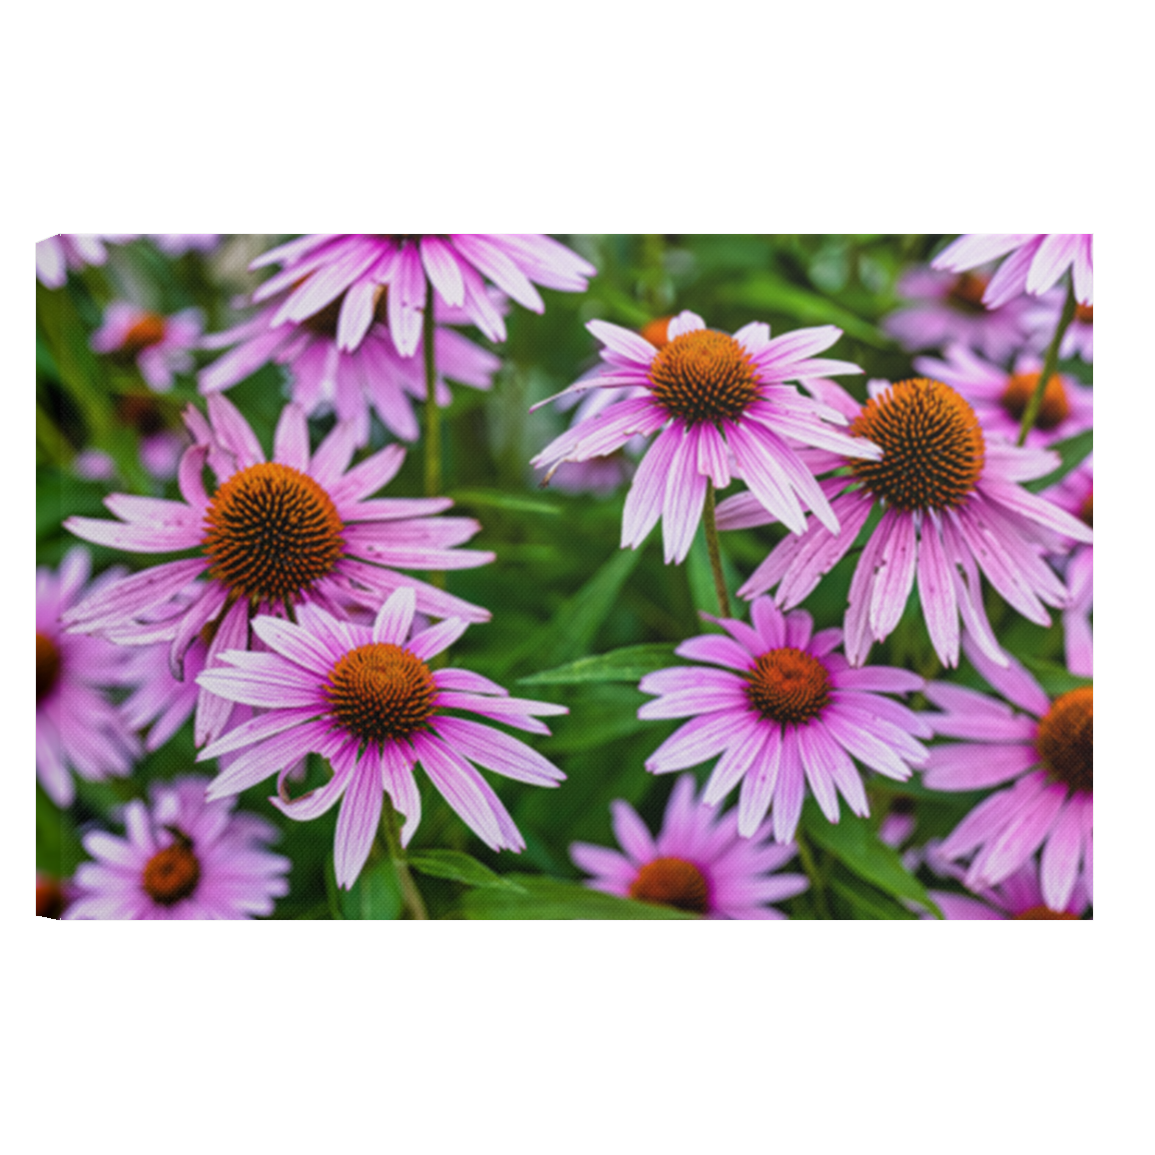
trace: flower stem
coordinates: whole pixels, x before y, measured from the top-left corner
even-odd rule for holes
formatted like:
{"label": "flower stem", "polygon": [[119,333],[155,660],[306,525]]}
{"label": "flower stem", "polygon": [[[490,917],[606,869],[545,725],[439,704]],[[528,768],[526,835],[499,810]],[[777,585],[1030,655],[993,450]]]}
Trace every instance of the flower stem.
{"label": "flower stem", "polygon": [[709,557],[721,616],[725,618],[731,617],[731,610],[721,560],[715,513],[715,489],[712,479],[707,479],[707,489],[704,514],[705,533]]}
{"label": "flower stem", "polygon": [[[441,497],[442,485],[441,434],[441,415],[436,396],[436,369],[434,295],[433,283],[427,280],[426,302],[423,317],[423,353],[426,394],[425,405],[425,493],[427,497]],[[428,575],[430,583],[440,589],[444,589],[446,584],[444,572],[431,570]]]}
{"label": "flower stem", "polygon": [[396,813],[390,797],[386,792],[383,801],[381,828],[389,855],[393,863],[401,889],[404,907],[413,919],[428,920],[428,915],[424,902],[408,868],[405,858],[405,853],[401,846]]}
{"label": "flower stem", "polygon": [[1059,350],[1062,339],[1075,315],[1076,301],[1072,282],[1068,281],[1066,297],[1054,335],[1046,352],[1042,369],[1039,379],[1024,411],[1017,441],[1018,446],[1023,446],[1036,420],[1041,407],[1047,383],[1054,374],[1058,361]]}
{"label": "flower stem", "polygon": [[824,880],[818,870],[806,841],[800,830],[795,833],[795,841],[802,866],[811,883],[815,906],[821,918],[828,919],[832,917],[826,901]]}

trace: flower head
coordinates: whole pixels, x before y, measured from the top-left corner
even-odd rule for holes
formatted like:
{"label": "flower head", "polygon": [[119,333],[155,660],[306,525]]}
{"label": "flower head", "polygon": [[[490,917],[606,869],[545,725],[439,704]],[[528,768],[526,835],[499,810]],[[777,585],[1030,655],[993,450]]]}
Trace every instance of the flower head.
{"label": "flower head", "polygon": [[[970,403],[985,433],[1015,444],[1024,412],[1039,382],[1042,363],[1032,354],[1020,354],[1011,372],[990,363],[961,345],[947,347],[944,360],[930,357],[914,358],[914,367],[921,374],[949,385]],[[1028,446],[1047,446],[1091,428],[1093,424],[1093,391],[1065,375],[1055,373],[1046,384],[1037,417],[1026,441]]]}
{"label": "flower head", "polygon": [[[201,760],[243,750],[210,785],[210,798],[241,792],[280,770],[279,796],[270,800],[287,815],[301,821],[317,817],[344,798],[336,827],[335,864],[338,883],[346,888],[355,881],[369,853],[386,792],[405,819],[401,840],[407,845],[420,821],[420,798],[413,773],[417,761],[452,808],[492,849],[521,849],[524,844],[507,811],[472,763],[521,781],[552,787],[565,777],[560,770],[523,743],[499,731],[456,714],[469,712],[533,733],[550,733],[535,716],[567,713],[565,707],[510,697],[504,689],[479,675],[455,668],[432,669],[428,661],[453,643],[466,630],[466,622],[452,617],[410,637],[415,607],[414,591],[403,587],[388,597],[372,626],[340,621],[312,604],[299,607],[296,625],[265,616],[255,620],[253,629],[271,652],[259,654],[231,651],[222,654],[223,667],[202,672],[198,681],[221,698],[264,709],[262,716],[229,732],[202,752]],[[335,773],[325,786],[291,802],[284,795],[284,768],[310,751],[329,759]]]}
{"label": "flower head", "polygon": [[[1005,660],[983,608],[979,569],[1008,603],[1034,623],[1051,624],[1044,605],[1064,606],[1069,594],[1043,556],[1066,548],[1070,540],[1090,542],[1091,528],[1017,483],[1050,473],[1058,464],[1057,454],[988,439],[971,404],[948,385],[932,379],[915,379],[897,383],[869,382],[870,400],[862,407],[832,382],[811,382],[823,397],[853,419],[850,430],[882,446],[881,461],[845,459],[816,464],[818,469],[845,467],[845,473],[821,482],[844,529],[838,537],[816,520],[799,536],[784,538],[738,592],[750,599],[777,585],[776,601],[786,608],[799,604],[850,549],[877,504],[884,512],[864,547],[851,584],[845,623],[847,657],[857,666],[865,660],[873,641],[883,641],[897,625],[916,580],[931,642],[944,665],[958,665],[960,619],[994,661]],[[744,493],[720,505],[717,524],[724,530],[762,524],[772,519]]]}
{"label": "flower head", "polygon": [[460,309],[491,341],[505,340],[505,323],[485,287],[485,277],[515,301],[539,314],[545,307],[533,284],[569,291],[584,291],[594,268],[553,238],[539,234],[310,234],[270,250],[253,262],[253,269],[279,263],[283,268],[255,292],[254,301],[264,301],[289,289],[271,323],[302,322],[337,301],[336,344],[343,351],[354,351],[368,332],[383,295],[388,327],[400,356],[413,357],[419,344],[428,286],[432,288],[435,302]]}
{"label": "flower head", "polygon": [[94,351],[106,354],[124,362],[136,364],[145,380],[154,391],[163,392],[171,388],[175,374],[191,371],[193,360],[190,350],[197,345],[203,326],[203,315],[199,309],[188,309],[168,317],[141,308],[128,302],[118,301],[107,305],[101,327],[92,335],[91,344]]}
{"label": "flower head", "polygon": [[1093,305],[1092,272],[1093,234],[965,234],[954,241],[932,261],[932,268],[960,272],[982,266],[1000,257],[1006,256],[984,291],[982,301],[989,309],[997,308],[1023,293],[1038,296],[1050,289],[1068,268],[1072,268],[1073,286],[1077,301],[1085,306]]}
{"label": "flower head", "polygon": [[1015,713],[997,698],[950,683],[930,683],[924,693],[941,712],[923,715],[936,735],[963,740],[932,747],[925,769],[923,784],[935,790],[972,790],[1012,783],[978,804],[943,843],[940,851],[949,860],[974,856],[965,875],[968,888],[996,886],[1017,870],[1042,846],[1040,885],[1047,904],[1055,910],[1064,909],[1080,876],[1089,900],[1092,893],[1093,785],[1093,685],[1083,686],[1051,698],[1016,660],[999,667],[967,638],[966,655],[985,680],[1022,713]]}
{"label": "flower head", "polygon": [[[340,300],[331,302],[301,321],[277,320],[288,294],[288,290],[267,303],[253,318],[231,329],[203,339],[201,349],[234,348],[198,375],[199,390],[206,395],[232,387],[271,359],[290,371],[292,398],[310,415],[331,404],[340,421],[352,421],[357,446],[369,441],[371,409],[393,435],[412,442],[420,432],[411,399],[425,400],[426,389],[422,356],[401,356],[385,322],[385,295],[379,298],[372,323],[354,350],[341,349],[336,340]],[[500,360],[444,324],[468,321],[464,310],[437,306],[438,327],[434,338],[438,404],[443,408],[452,401],[444,377],[480,389],[489,389]],[[419,336],[415,352],[421,353],[423,339]],[[493,305],[501,312],[504,304],[496,299]]]}
{"label": "flower head", "polygon": [[997,309],[986,309],[981,300],[990,278],[969,272],[956,275],[920,267],[908,271],[899,282],[898,291],[909,303],[884,319],[883,328],[908,350],[942,348],[949,344],[959,344],[995,361],[1002,362],[1025,345],[1028,332],[1026,320],[1030,304],[1017,298]]}
{"label": "flower head", "polygon": [[63,915],[67,919],[242,919],[273,913],[274,899],[288,893],[289,860],[264,848],[278,836],[275,828],[255,815],[233,813],[234,800],[205,801],[205,778],[185,777],[151,788],[151,806],[135,800],[124,806],[125,838],[98,830],[86,834],[82,844],[95,861],[80,865],[74,879],[75,899]]}
{"label": "flower head", "polygon": [[37,279],[48,288],[60,288],[66,283],[68,272],[82,269],[88,266],[102,266],[107,258],[105,243],[122,243],[132,239],[136,234],[58,234],[37,242],[36,249]]}
{"label": "flower head", "polygon": [[620,799],[611,804],[614,832],[624,853],[578,842],[571,847],[572,860],[592,876],[586,885],[608,893],[669,906],[710,919],[781,919],[787,917],[769,904],[799,894],[809,886],[804,874],[773,874],[797,853],[793,844],[777,845],[772,842],[770,823],[764,823],[749,840],[738,835],[736,812],[724,814],[695,800],[694,777],[684,774],[676,783],[668,801],[660,834],[654,839],[632,807]]}
{"label": "flower head", "polygon": [[103,639],[74,636],[64,631],[60,618],[86,596],[98,596],[118,580],[122,571],[108,571],[85,589],[92,563],[87,549],[77,546],[67,553],[57,574],[46,568],[37,569],[36,620],[36,757],[38,778],[50,798],[59,806],[70,806],[75,792],[70,770],[93,782],[128,774],[140,752],[140,744],[120,709],[109,700],[108,691],[127,684],[126,652]]}
{"label": "flower head", "polygon": [[564,461],[584,461],[610,453],[637,435],[659,433],[637,469],[623,512],[622,547],[638,547],[662,517],[666,562],[681,562],[688,552],[704,506],[708,480],[721,489],[731,482],[730,455],[757,501],[797,533],[805,529],[804,503],[835,533],[839,524],[815,478],[796,450],[795,443],[868,458],[881,456],[877,447],[832,428],[823,419],[846,424],[840,413],[784,384],[788,380],[833,373],[861,372],[846,362],[814,359],[810,355],[832,345],[841,332],[832,326],[797,331],[772,340],[768,325],[753,322],[732,336],[706,328],[700,317],[685,311],[668,323],[668,341],[660,350],[636,333],[598,320],[586,326],[605,344],[601,375],[578,382],[566,393],[626,386],[641,391],[612,405],[558,437],[532,461],[536,467],[555,467]]}
{"label": "flower head", "polygon": [[654,774],[689,768],[721,754],[702,797],[706,805],[715,805],[741,781],[737,830],[744,837],[752,837],[773,803],[773,828],[776,841],[785,842],[794,836],[807,782],[826,818],[838,821],[840,792],[855,815],[869,814],[864,787],[851,755],[888,777],[904,781],[928,753],[917,739],[932,733],[921,717],[881,693],[907,693],[923,687],[921,677],[892,667],[851,668],[837,650],[842,631],[832,628],[812,635],[812,618],[803,610],[784,615],[769,598],[758,598],[751,605],[752,626],[733,619],[717,619],[729,636],[703,635],[680,644],[675,654],[721,667],[675,667],[644,676],[639,689],[659,696],[639,709],[640,719],[692,718],[659,747],[645,765]]}
{"label": "flower head", "polygon": [[[295,403],[286,406],[277,425],[273,461],[267,461],[249,425],[222,395],[209,398],[210,423],[191,407],[186,417],[197,443],[183,456],[178,479],[183,502],[114,494],[104,502],[121,522],[69,517],[64,527],[89,540],[137,552],[197,551],[195,556],[157,566],[112,584],[69,611],[66,622],[72,629],[105,634],[130,645],[169,640],[173,675],[181,678],[183,657],[206,626],[211,634],[206,661],[211,668],[221,650],[249,648],[249,619],[261,613],[285,614],[314,602],[342,616],[358,607],[375,606],[400,586],[414,589],[418,609],[439,617],[458,615],[470,621],[487,621],[490,613],[391,568],[443,570],[476,566],[492,561],[492,553],[453,549],[480,528],[475,519],[431,517],[453,504],[449,499],[370,499],[400,469],[405,451],[394,444],[349,469],[355,434],[349,423],[337,424],[315,452],[311,452],[305,414]],[[196,718],[198,744],[220,733],[231,704],[209,699]],[[171,601],[201,575],[200,597],[172,608]],[[219,482],[211,496],[205,491],[201,475],[206,461]]]}

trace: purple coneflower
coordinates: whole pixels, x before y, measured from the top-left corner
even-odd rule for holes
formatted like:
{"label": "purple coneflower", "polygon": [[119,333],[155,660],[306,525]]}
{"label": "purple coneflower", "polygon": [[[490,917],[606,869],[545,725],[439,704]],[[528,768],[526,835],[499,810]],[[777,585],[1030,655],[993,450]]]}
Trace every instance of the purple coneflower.
{"label": "purple coneflower", "polygon": [[127,685],[127,652],[103,639],[80,637],[64,632],[60,619],[85,596],[99,596],[119,579],[123,570],[108,571],[85,590],[91,564],[88,549],[76,546],[65,555],[57,574],[46,568],[37,568],[36,611],[36,761],[38,778],[49,797],[60,807],[70,806],[76,793],[70,770],[91,782],[128,774],[140,752],[140,744],[119,708],[108,699],[107,691]]}
{"label": "purple coneflower", "polygon": [[[974,895],[963,895],[953,891],[929,889],[929,893],[947,920],[1008,920],[1081,919],[1090,904],[1081,881],[1076,881],[1067,903],[1053,909],[1043,896],[1038,860],[1032,856],[1018,869],[997,886],[977,890]],[[924,857],[925,864],[940,877],[963,881],[965,872],[941,854],[941,843],[934,839],[927,845]]]}
{"label": "purple coneflower", "polygon": [[623,511],[622,547],[638,547],[662,517],[666,563],[684,560],[704,510],[708,482],[721,489],[731,482],[730,455],[757,501],[796,533],[805,529],[804,503],[835,534],[840,525],[815,478],[796,450],[798,444],[874,459],[882,455],[877,446],[834,429],[822,419],[845,425],[845,418],[835,410],[802,394],[784,381],[824,375],[862,372],[856,365],[811,357],[836,342],[842,331],[832,326],[795,331],[771,340],[769,326],[753,322],[732,336],[706,328],[702,319],[686,310],[668,324],[668,342],[660,350],[635,332],[601,321],[590,321],[586,327],[605,344],[601,374],[573,385],[563,395],[594,389],[628,387],[645,392],[618,402],[561,435],[532,460],[535,467],[553,467],[565,461],[584,461],[610,453],[637,435],[658,434],[636,471]]}
{"label": "purple coneflower", "polygon": [[[384,603],[372,627],[340,621],[310,603],[300,605],[295,624],[268,617],[257,618],[252,627],[271,653],[224,652],[222,667],[203,672],[198,680],[220,698],[264,709],[262,716],[229,732],[200,753],[201,760],[244,750],[211,783],[209,798],[238,793],[280,771],[275,805],[291,818],[306,820],[319,816],[344,797],[336,827],[335,862],[337,882],[351,887],[368,856],[387,792],[405,820],[401,841],[407,845],[420,820],[420,798],[414,776],[416,762],[466,824],[491,848],[520,850],[525,844],[503,804],[472,763],[514,779],[545,786],[557,785],[564,773],[525,744],[493,728],[451,712],[472,713],[533,733],[550,733],[534,716],[568,713],[564,706],[509,697],[504,689],[480,675],[461,669],[431,669],[428,660],[451,645],[466,630],[467,622],[451,617],[410,637],[416,603],[412,589],[399,589]],[[292,802],[284,796],[285,769],[310,751],[329,759],[335,773],[326,785]]]}
{"label": "purple coneflower", "polygon": [[784,615],[769,598],[757,598],[751,606],[752,626],[733,619],[715,619],[730,636],[701,635],[680,644],[675,654],[726,668],[675,667],[644,676],[638,688],[659,697],[639,708],[640,719],[691,718],[656,750],[645,766],[654,774],[689,768],[721,754],[703,794],[703,803],[714,806],[741,781],[737,832],[751,838],[771,806],[775,839],[783,843],[794,837],[807,783],[828,821],[838,822],[840,792],[855,815],[866,816],[869,809],[863,785],[851,755],[888,777],[904,781],[928,753],[916,737],[930,737],[931,730],[920,716],[881,693],[908,693],[923,688],[923,679],[905,670],[879,666],[854,669],[836,652],[842,633],[831,628],[812,635],[812,618],[803,610]]}
{"label": "purple coneflower", "polygon": [[[925,356],[914,358],[916,372],[951,386],[971,404],[986,434],[1016,443],[1026,407],[1038,384],[1042,365],[1038,358],[1029,353],[1021,354],[1010,371],[990,363],[962,346],[952,345],[945,351],[945,360]],[[1093,427],[1093,390],[1064,375],[1054,373],[1046,384],[1038,414],[1025,443],[1031,446],[1047,446]]]}
{"label": "purple coneflower", "polygon": [[710,919],[785,919],[787,915],[767,904],[797,895],[810,885],[803,874],[773,874],[797,853],[794,844],[773,844],[770,823],[764,823],[750,839],[739,836],[735,812],[720,815],[715,808],[696,802],[694,777],[685,774],[677,781],[666,808],[661,831],[655,840],[630,804],[619,800],[611,804],[614,832],[624,853],[585,843],[571,845],[571,856],[576,865],[593,876],[585,885],[604,892],[670,907]]}
{"label": "purple coneflower", "polygon": [[596,270],[590,264],[552,238],[539,234],[310,234],[270,250],[253,262],[253,269],[279,263],[283,268],[255,291],[254,300],[260,302],[289,290],[273,318],[274,326],[286,321],[301,323],[337,301],[336,343],[344,352],[356,349],[369,330],[383,295],[388,328],[401,356],[414,356],[421,336],[428,284],[433,289],[435,302],[459,309],[492,341],[505,340],[504,319],[485,288],[485,277],[515,301],[538,313],[545,307],[534,285],[580,293]]}
{"label": "purple coneflower", "polygon": [[[336,339],[340,301],[333,301],[302,321],[276,321],[281,305],[289,295],[286,291],[247,321],[224,332],[203,338],[201,349],[235,348],[198,374],[199,390],[206,395],[231,387],[272,359],[290,372],[292,397],[310,415],[330,403],[341,421],[352,421],[358,446],[366,444],[370,434],[370,409],[375,410],[385,427],[397,437],[411,441],[418,437],[419,427],[410,398],[425,400],[426,386],[421,356],[402,357],[384,321],[384,296],[379,300],[374,321],[354,350],[342,350]],[[501,360],[443,324],[468,321],[464,310],[437,306],[438,327],[434,339],[438,405],[447,407],[452,399],[443,377],[482,390],[489,389]],[[495,309],[504,309],[502,301],[495,301]]]}
{"label": "purple coneflower", "polygon": [[289,860],[264,848],[279,835],[274,827],[254,815],[233,813],[234,800],[205,801],[205,778],[186,777],[152,787],[150,807],[137,800],[124,806],[125,839],[97,829],[84,836],[83,846],[95,860],[80,865],[74,879],[74,899],[63,915],[64,919],[113,920],[136,919],[244,919],[273,913],[274,899],[288,893]]}
{"label": "purple coneflower", "polygon": [[[453,504],[448,498],[370,499],[398,472],[406,451],[394,444],[349,469],[354,447],[353,426],[339,423],[312,454],[304,411],[295,403],[285,406],[276,430],[273,461],[267,462],[252,430],[228,400],[217,394],[208,400],[211,425],[191,406],[186,417],[197,443],[183,456],[178,479],[183,502],[117,494],[104,501],[121,522],[71,517],[65,528],[93,542],[136,552],[198,551],[196,557],[164,563],[117,582],[69,610],[66,625],[78,631],[106,634],[131,645],[169,640],[173,675],[181,677],[184,654],[207,626],[213,631],[206,661],[210,668],[221,650],[249,648],[249,619],[261,613],[287,614],[307,603],[317,603],[339,615],[379,601],[401,586],[415,589],[418,609],[439,617],[455,615],[470,621],[488,621],[490,613],[392,568],[439,570],[474,567],[493,560],[493,553],[454,549],[481,528],[473,518],[431,518]],[[232,704],[211,698],[197,711],[197,744],[220,734]],[[200,597],[176,614],[152,613],[205,574]],[[211,497],[203,487],[202,472],[206,460],[219,483]]]}
{"label": "purple coneflower", "polygon": [[989,684],[1024,714],[1015,713],[997,698],[957,685],[932,681],[924,691],[929,701],[943,712],[923,715],[936,735],[965,740],[932,747],[922,780],[931,790],[973,790],[1015,782],[977,805],[941,845],[943,856],[953,859],[974,855],[965,876],[968,888],[996,886],[1017,870],[1042,846],[1041,890],[1051,909],[1063,910],[1081,873],[1088,900],[1092,894],[1093,804],[1093,686],[1079,687],[1051,699],[1019,663],[1011,659],[1004,668],[994,664],[969,638],[963,642],[967,657]]}
{"label": "purple coneflower", "polygon": [[1023,293],[1038,296],[1050,289],[1068,268],[1072,268],[1073,286],[1076,299],[1082,305],[1093,305],[1092,265],[1093,234],[966,234],[955,240],[931,262],[932,268],[960,272],[984,265],[1006,255],[981,298],[988,308],[997,308]]}
{"label": "purple coneflower", "polygon": [[197,346],[203,327],[203,313],[195,307],[166,317],[123,301],[116,301],[106,307],[101,327],[91,337],[91,346],[94,351],[107,354],[123,362],[136,364],[148,385],[157,392],[168,391],[172,386],[175,373],[185,373],[193,368],[193,360],[190,350]]}
{"label": "purple coneflower", "polygon": [[[972,406],[942,381],[915,379],[892,384],[869,382],[870,400],[862,406],[832,382],[808,383],[853,420],[849,430],[883,447],[882,460],[833,459],[815,471],[846,467],[843,474],[821,482],[844,529],[838,537],[817,520],[804,533],[781,541],[738,592],[750,599],[778,585],[776,600],[786,608],[799,604],[850,549],[877,503],[885,512],[864,546],[851,585],[845,623],[847,655],[854,666],[866,660],[872,641],[883,641],[897,625],[916,580],[931,642],[944,665],[958,665],[959,618],[993,660],[1005,660],[983,608],[979,568],[1008,603],[1034,623],[1051,624],[1044,605],[1064,606],[1069,595],[1043,555],[1065,549],[1065,539],[1090,542],[1092,529],[1048,501],[1025,490],[1017,483],[1048,474],[1060,464],[1056,453],[986,438]],[[744,493],[719,506],[718,527],[733,529],[768,523],[772,518]]]}
{"label": "purple coneflower", "polygon": [[37,279],[48,288],[60,288],[66,283],[68,271],[78,271],[88,266],[102,266],[108,258],[104,243],[123,243],[133,239],[138,234],[58,234],[37,242],[36,251]]}
{"label": "purple coneflower", "polygon": [[1028,333],[1026,322],[1029,306],[1026,301],[1012,300],[999,309],[988,310],[981,301],[990,278],[969,272],[956,275],[919,267],[908,271],[898,283],[898,293],[911,301],[884,319],[883,328],[908,350],[940,349],[951,343],[958,343],[975,350],[994,361],[1003,361],[1024,346]]}

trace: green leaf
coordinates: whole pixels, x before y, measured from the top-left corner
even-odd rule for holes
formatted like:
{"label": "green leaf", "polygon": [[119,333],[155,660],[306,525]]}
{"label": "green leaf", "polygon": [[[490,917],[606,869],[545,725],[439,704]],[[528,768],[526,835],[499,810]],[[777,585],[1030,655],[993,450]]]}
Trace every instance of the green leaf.
{"label": "green leaf", "polygon": [[517,683],[524,685],[571,685],[585,683],[637,683],[645,675],[675,664],[674,645],[665,643],[649,643],[619,648],[603,654],[586,657],[559,667],[520,678]]}
{"label": "green leaf", "polygon": [[491,870],[468,854],[450,849],[435,849],[408,854],[406,861],[409,867],[425,875],[460,882],[469,887],[488,888],[500,888],[518,893],[525,893],[524,888]]}
{"label": "green leaf", "polygon": [[38,784],[36,791],[36,868],[54,878],[61,879],[70,877],[85,856],[76,830],[69,814],[57,808]]}
{"label": "green leaf", "polygon": [[617,550],[579,590],[558,607],[551,621],[532,633],[523,643],[512,650],[501,664],[505,670],[512,667],[534,654],[538,662],[550,667],[572,661],[585,654],[600,628],[616,604],[623,585],[640,560],[642,550]]}
{"label": "green leaf", "polygon": [[540,499],[505,493],[497,490],[470,489],[453,491],[449,495],[457,505],[494,508],[517,512],[533,513],[554,516],[562,513],[562,507],[555,503]]}
{"label": "green leaf", "polygon": [[1093,678],[1074,675],[1065,667],[1055,662],[1020,655],[1019,660],[1036,678],[1046,693],[1053,697],[1078,688],[1092,686]]}
{"label": "green leaf", "polygon": [[1093,430],[1089,429],[1072,437],[1054,444],[1048,447],[1059,454],[1061,463],[1055,471],[1041,478],[1025,483],[1024,488],[1033,493],[1039,493],[1054,485],[1081,464],[1093,451]]}
{"label": "green leaf", "polygon": [[813,800],[808,798],[803,810],[802,824],[807,837],[814,843],[835,857],[857,875],[891,895],[912,900],[938,914],[937,910],[922,884],[904,868],[898,852],[883,843],[867,821],[848,812],[844,806],[838,824],[829,823]]}
{"label": "green leaf", "polygon": [[786,281],[766,272],[760,272],[740,284],[721,287],[718,293],[719,299],[784,314],[806,324],[835,324],[850,335],[876,348],[886,348],[891,344],[875,326],[826,297]]}
{"label": "green leaf", "polygon": [[914,919],[918,917],[908,909],[874,887],[849,876],[845,880],[834,876],[830,880],[831,889],[851,907],[857,919]]}
{"label": "green leaf", "polygon": [[465,918],[477,920],[523,920],[686,919],[694,916],[675,909],[612,896],[581,885],[533,875],[514,874],[506,877],[520,886],[525,894],[516,894],[504,889],[490,888],[470,891],[463,897],[462,912]]}
{"label": "green leaf", "polygon": [[401,891],[392,861],[386,858],[367,866],[350,889],[341,895],[341,909],[345,918],[359,920],[380,919],[391,920],[400,918],[403,904]]}

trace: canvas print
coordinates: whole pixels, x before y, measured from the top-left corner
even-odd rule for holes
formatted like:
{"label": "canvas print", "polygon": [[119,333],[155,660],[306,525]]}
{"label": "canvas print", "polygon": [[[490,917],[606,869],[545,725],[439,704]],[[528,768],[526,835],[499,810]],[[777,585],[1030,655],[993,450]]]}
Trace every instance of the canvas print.
{"label": "canvas print", "polygon": [[1093,255],[1091,234],[304,234],[60,234],[37,242],[36,914],[57,919],[1085,919],[1093,914]]}

